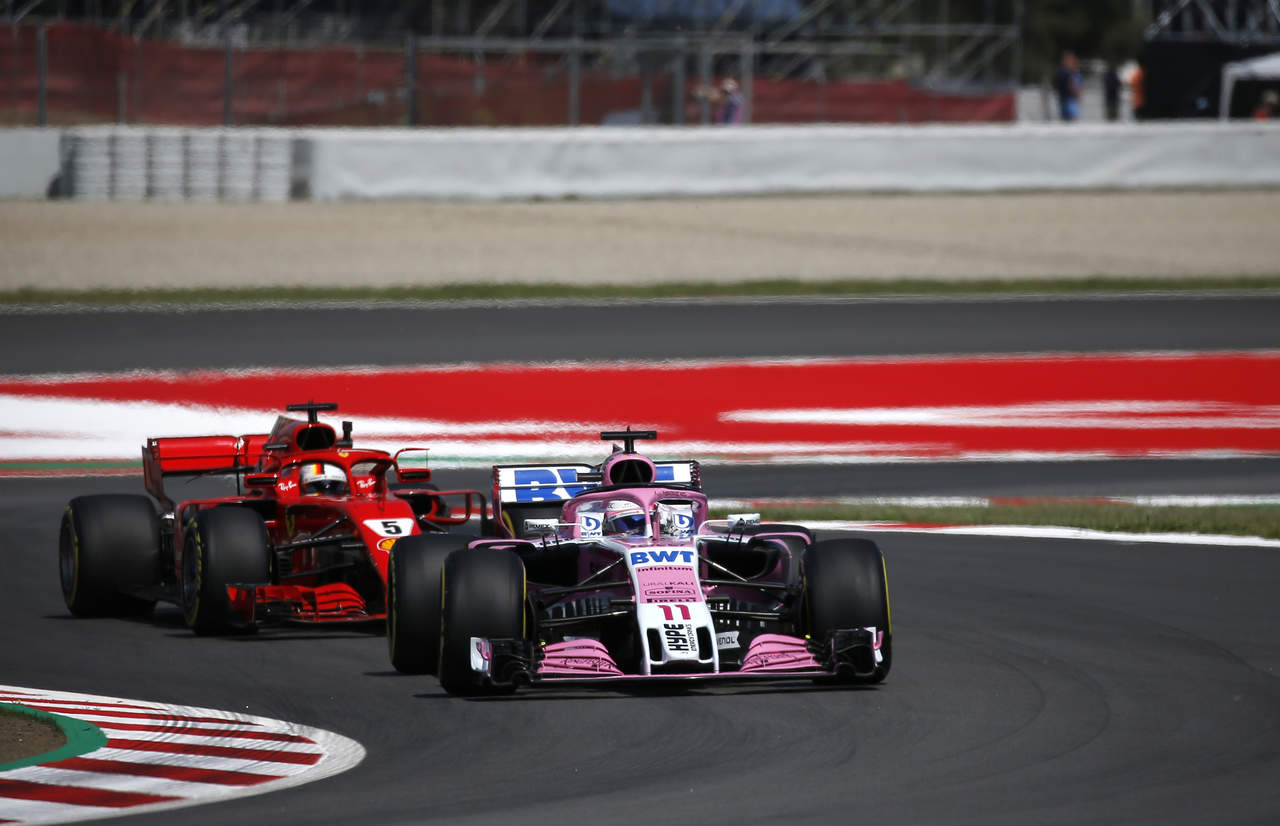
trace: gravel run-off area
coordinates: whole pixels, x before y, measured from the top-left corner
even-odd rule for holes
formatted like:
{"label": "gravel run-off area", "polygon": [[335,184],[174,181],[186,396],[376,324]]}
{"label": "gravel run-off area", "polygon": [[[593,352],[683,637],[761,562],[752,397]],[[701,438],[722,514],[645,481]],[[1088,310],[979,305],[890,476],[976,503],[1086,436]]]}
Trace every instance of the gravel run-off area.
{"label": "gravel run-off area", "polygon": [[642,283],[771,279],[1030,278],[1255,276],[1280,274],[1280,190],[1186,191],[778,197],[611,201],[491,202],[382,201],[378,202],[211,203],[0,201],[0,292],[26,287],[53,289],[303,286],[336,287],[429,286],[476,282]]}
{"label": "gravel run-off area", "polygon": [[58,749],[66,743],[66,737],[53,723],[16,713],[11,713],[0,710],[0,765]]}

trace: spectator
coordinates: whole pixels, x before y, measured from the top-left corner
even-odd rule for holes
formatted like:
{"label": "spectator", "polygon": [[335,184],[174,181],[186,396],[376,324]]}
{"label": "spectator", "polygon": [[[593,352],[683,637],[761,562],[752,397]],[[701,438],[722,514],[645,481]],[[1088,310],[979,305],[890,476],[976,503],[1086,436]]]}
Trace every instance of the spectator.
{"label": "spectator", "polygon": [[723,125],[738,124],[742,122],[744,111],[744,100],[736,81],[731,78],[725,78],[720,85],[720,98],[716,118],[716,122]]}
{"label": "spectator", "polygon": [[711,119],[713,123],[725,125],[742,123],[744,115],[744,99],[735,80],[731,78],[726,78],[717,86],[699,86],[693,90],[693,97],[698,100],[705,100],[713,107]]}
{"label": "spectator", "polygon": [[1130,104],[1134,120],[1142,120],[1145,100],[1144,74],[1140,64],[1135,64],[1128,81],[1130,89]]}
{"label": "spectator", "polygon": [[1280,94],[1275,90],[1269,89],[1261,96],[1260,101],[1253,113],[1253,118],[1259,121],[1263,121],[1271,119],[1275,117],[1277,113],[1277,109],[1280,104]]}
{"label": "spectator", "polygon": [[1068,51],[1063,53],[1061,64],[1055,74],[1053,84],[1058,98],[1060,119],[1066,122],[1072,122],[1078,120],[1080,113],[1080,97],[1083,79],[1079,69],[1079,63],[1074,53]]}
{"label": "spectator", "polygon": [[1106,120],[1113,123],[1119,119],[1122,82],[1118,70],[1113,62],[1108,61],[1103,76],[1104,103]]}

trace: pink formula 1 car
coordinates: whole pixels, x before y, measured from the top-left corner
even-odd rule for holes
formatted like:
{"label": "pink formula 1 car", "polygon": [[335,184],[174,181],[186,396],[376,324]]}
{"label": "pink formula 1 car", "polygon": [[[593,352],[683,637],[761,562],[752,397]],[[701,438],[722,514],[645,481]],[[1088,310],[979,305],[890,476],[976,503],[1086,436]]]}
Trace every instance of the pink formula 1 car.
{"label": "pink formula 1 car", "polygon": [[802,526],[761,523],[757,513],[710,520],[697,462],[655,462],[633,451],[635,440],[657,438],[654,431],[630,431],[601,433],[603,439],[625,443],[600,465],[523,465],[494,467],[494,501],[499,537],[470,539],[426,535],[401,538],[392,549],[388,575],[388,644],[392,664],[403,673],[434,673],[448,692],[466,695],[541,686],[647,680],[779,679],[814,678],[832,682],[879,683],[891,670],[892,634],[884,558],[873,542],[849,538],[818,541]]}
{"label": "pink formula 1 car", "polygon": [[[189,627],[200,635],[233,632],[272,622],[331,623],[380,622],[384,619],[386,566],[390,549],[399,538],[441,533],[479,516],[482,533],[489,533],[484,495],[478,491],[441,491],[430,484],[425,449],[409,448],[396,453],[352,447],[351,422],[344,422],[341,438],[317,413],[337,410],[336,403],[290,405],[288,411],[306,413],[306,420],[280,416],[269,434],[152,438],[142,448],[146,489],[159,504],[159,513],[148,496],[128,494],[89,495],[71,499],[62,519],[59,546],[61,585],[67,607],[79,617],[148,613],[158,600],[179,604]],[[174,501],[163,482],[173,476],[199,477],[209,475],[234,476],[236,494]]]}

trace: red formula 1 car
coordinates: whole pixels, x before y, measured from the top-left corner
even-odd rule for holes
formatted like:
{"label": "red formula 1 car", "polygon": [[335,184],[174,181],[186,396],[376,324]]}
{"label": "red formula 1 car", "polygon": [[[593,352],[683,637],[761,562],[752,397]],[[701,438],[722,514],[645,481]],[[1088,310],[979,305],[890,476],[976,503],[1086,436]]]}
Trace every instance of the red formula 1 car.
{"label": "red formula 1 car", "polygon": [[[306,413],[306,420],[280,416],[268,435],[151,438],[142,449],[146,489],[160,505],[160,514],[146,495],[115,494],[82,496],[71,500],[62,519],[59,543],[60,582],[68,609],[78,616],[144,614],[160,600],[181,605],[187,625],[199,635],[251,629],[263,622],[346,623],[384,619],[388,552],[397,539],[426,533],[440,534],[477,516],[487,534],[486,500],[478,490],[440,491],[430,484],[425,449],[411,448],[396,452],[352,448],[351,422],[344,422],[341,437],[317,415],[338,409],[335,403],[289,405],[287,411]],[[236,494],[176,502],[164,491],[166,477],[233,474]]]}
{"label": "red formula 1 car", "polygon": [[656,462],[634,451],[635,440],[656,438],[655,431],[627,431],[600,434],[625,443],[597,467],[569,464],[494,467],[495,537],[420,536],[401,539],[392,551],[388,585],[388,645],[392,666],[405,673],[435,673],[447,692],[465,694],[511,690],[519,686],[601,685],[625,681],[794,680],[875,683],[885,680],[892,662],[892,630],[883,554],[873,542],[845,537],[818,541],[804,526],[761,522],[758,514],[740,514],[721,520],[710,519],[697,461]]}

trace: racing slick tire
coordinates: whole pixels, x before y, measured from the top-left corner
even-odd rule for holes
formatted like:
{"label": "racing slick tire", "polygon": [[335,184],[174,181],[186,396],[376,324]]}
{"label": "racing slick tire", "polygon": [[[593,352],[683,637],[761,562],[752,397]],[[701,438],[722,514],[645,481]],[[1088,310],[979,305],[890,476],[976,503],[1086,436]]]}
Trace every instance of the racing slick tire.
{"label": "racing slick tire", "polygon": [[201,510],[186,525],[182,562],[182,587],[184,620],[191,630],[200,635],[220,634],[251,630],[254,624],[234,617],[226,587],[231,584],[262,584],[270,581],[270,550],[265,525],[259,514],[249,508],[225,505]]}
{"label": "racing slick tire", "polygon": [[388,565],[386,622],[388,652],[393,668],[406,674],[435,674],[439,658],[442,602],[442,573],[446,558],[455,551],[465,549],[470,537],[444,534],[419,534],[399,539],[391,549]]}
{"label": "racing slick tire", "polygon": [[525,635],[526,578],[523,563],[514,553],[504,549],[477,549],[449,556],[444,565],[441,643],[438,676],[442,687],[451,694],[467,696],[509,692],[515,687],[485,684],[470,668],[471,637],[482,637],[493,639],[523,639]]}
{"label": "racing slick tire", "polygon": [[815,640],[831,630],[874,627],[883,634],[880,651],[882,658],[871,675],[828,678],[836,681],[868,684],[882,682],[890,671],[892,659],[892,631],[888,589],[883,555],[875,543],[864,539],[842,538],[817,542],[807,551],[804,559],[806,631]]}
{"label": "racing slick tire", "polygon": [[59,563],[62,592],[68,609],[78,617],[144,615],[152,610],[156,601],[132,595],[129,590],[156,586],[160,577],[160,523],[150,500],[146,496],[127,494],[106,494],[76,497],[69,502],[61,521],[59,541]]}

